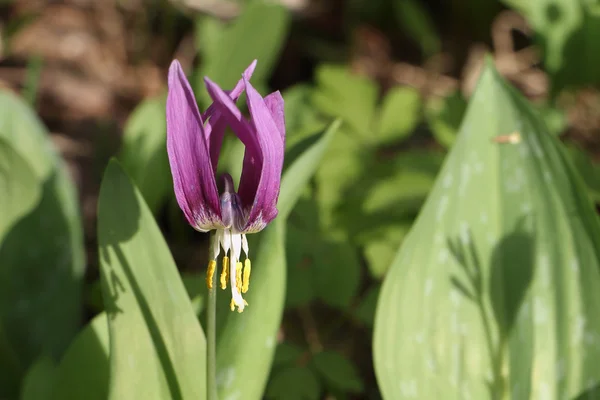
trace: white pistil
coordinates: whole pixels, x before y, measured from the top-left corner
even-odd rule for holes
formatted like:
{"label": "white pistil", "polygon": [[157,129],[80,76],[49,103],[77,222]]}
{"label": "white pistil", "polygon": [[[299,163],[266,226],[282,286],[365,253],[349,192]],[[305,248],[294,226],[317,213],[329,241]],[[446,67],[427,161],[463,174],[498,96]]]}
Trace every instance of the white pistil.
{"label": "white pistil", "polygon": [[[227,255],[230,253],[229,258],[229,277],[232,295],[233,305],[238,307],[238,312],[242,312],[247,304],[243,298],[238,287],[237,280],[237,267],[240,260],[241,253],[243,248],[244,252],[248,255],[248,245],[244,234],[232,233],[230,229],[218,229],[216,234],[218,242],[224,250],[224,254]],[[218,250],[215,251],[213,246],[213,254],[218,255]]]}

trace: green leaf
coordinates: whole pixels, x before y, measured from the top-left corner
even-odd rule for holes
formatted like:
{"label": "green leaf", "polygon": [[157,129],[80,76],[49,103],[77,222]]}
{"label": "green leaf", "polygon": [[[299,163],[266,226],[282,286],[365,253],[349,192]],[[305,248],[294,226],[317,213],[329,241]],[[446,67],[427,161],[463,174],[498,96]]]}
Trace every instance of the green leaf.
{"label": "green leaf", "polygon": [[[0,135],[29,166],[36,178],[41,195],[34,208],[13,224],[0,243],[0,354],[11,354],[0,358],[0,397],[15,397],[20,379],[31,364],[42,355],[48,355],[57,361],[78,331],[81,322],[82,284],[85,263],[82,224],[79,212],[78,195],[65,166],[53,147],[47,131],[34,113],[25,102],[8,91],[0,90]],[[25,179],[27,171],[10,172]],[[23,200],[23,206],[31,200]]]}
{"label": "green leaf", "polygon": [[360,377],[358,372],[352,362],[339,353],[332,351],[324,351],[315,355],[312,361],[313,365],[329,386],[333,388],[354,393],[361,393],[364,389],[364,385]]}
{"label": "green leaf", "polygon": [[313,94],[313,101],[314,107],[324,114],[333,117],[342,119],[354,133],[364,140],[369,141],[373,139],[372,125],[378,94],[378,89],[375,83],[367,78],[354,74],[345,66],[323,65],[317,68],[316,75],[317,87]]}
{"label": "green leaf", "polygon": [[166,200],[173,193],[171,176],[166,147],[166,117],[165,110],[166,106],[164,95],[140,103],[129,118],[124,128],[123,143],[119,158],[125,170],[134,181],[152,212],[156,213]]}
{"label": "green leaf", "polygon": [[313,88],[306,84],[297,84],[283,91],[282,95],[284,99],[285,109],[286,137],[286,149],[290,149],[299,142],[314,133],[325,129],[326,123],[320,118],[318,113],[312,105],[311,99]]}
{"label": "green leaf", "polygon": [[597,202],[600,202],[600,167],[591,160],[589,155],[581,148],[573,144],[567,146],[567,150],[576,169],[584,181],[592,199]]}
{"label": "green leaf", "polygon": [[304,242],[308,235],[305,230],[296,227],[292,224],[288,224],[287,228],[286,243],[302,243],[304,246],[290,246],[286,253],[287,257],[286,260],[288,268],[286,284],[287,284],[285,304],[286,308],[298,307],[307,305],[316,298],[316,289],[314,285],[314,274],[316,271],[314,267],[314,260],[311,256],[311,253],[314,234],[309,236],[311,240],[309,243]]}
{"label": "green leaf", "polygon": [[207,297],[206,276],[205,272],[200,273],[182,273],[182,280],[189,296],[192,302],[196,315],[200,315],[204,309]]}
{"label": "green leaf", "polygon": [[[458,137],[415,224],[400,248],[382,286],[377,308],[374,331],[374,365],[382,396],[387,399],[422,398],[574,398],[600,381],[600,373],[596,361],[600,354],[600,225],[581,182],[557,139],[549,134],[537,114],[522,96],[502,80],[488,60],[471,100]],[[518,132],[516,143],[497,143],[494,138]]]}
{"label": "green leaf", "polygon": [[365,324],[370,327],[372,327],[374,322],[375,315],[377,303],[380,291],[380,284],[375,284],[371,286],[363,297],[354,314],[357,319]]}
{"label": "green leaf", "polygon": [[[383,237],[388,236],[392,227],[402,227],[410,224],[418,212],[432,186],[443,159],[442,153],[414,149],[409,152],[401,153],[388,160],[385,156],[375,156],[368,161],[361,172],[362,176],[356,177],[352,185],[343,192],[341,197],[346,200],[341,203],[336,214],[336,225],[343,227],[358,244],[366,244],[378,241]],[[396,238],[399,244],[402,237],[399,233]],[[396,228],[391,237],[396,236]],[[357,216],[356,210],[362,210]]]}
{"label": "green leaf", "polygon": [[429,101],[427,105],[425,114],[430,128],[438,143],[447,148],[451,147],[455,140],[458,130],[466,109],[466,102],[458,89],[446,98],[434,98]]}
{"label": "green leaf", "polygon": [[369,152],[365,152],[365,147],[360,145],[343,126],[332,141],[315,176],[315,180],[317,184],[316,196],[319,207],[320,217],[324,225],[332,234],[345,235],[345,229],[337,225],[338,219],[335,215],[339,207],[345,204],[350,199],[346,195],[349,190],[356,187],[356,182],[363,174],[373,155]]}
{"label": "green leaf", "polygon": [[206,392],[205,352],[206,348],[205,338],[167,245],[149,209],[138,191],[116,161],[111,161],[106,169],[100,191],[98,211],[98,233],[101,279],[110,335],[110,376],[109,399],[135,398],[159,399],[203,398]]}
{"label": "green leaf", "polygon": [[359,288],[361,275],[361,267],[355,249],[346,242],[330,237],[320,230],[318,223],[318,211],[311,200],[304,200],[296,206],[303,211],[292,216],[288,225],[288,238],[287,242],[296,244],[289,249],[287,258],[288,268],[286,307],[295,307],[308,305],[314,298],[320,298],[325,304],[345,310],[349,307]]}
{"label": "green leaf", "polygon": [[49,399],[55,383],[56,367],[52,359],[46,356],[43,356],[32,365],[24,378],[20,398],[22,400],[47,400]]}
{"label": "green leaf", "polygon": [[98,400],[104,400],[108,399],[109,381],[109,344],[108,321],[106,313],[102,313],[97,316],[80,332],[66,352],[55,372],[55,382],[51,398],[55,400],[77,400],[81,399]]}
{"label": "green leaf", "polygon": [[407,234],[412,224],[412,220],[407,219],[403,222],[370,230],[368,235],[361,241],[364,245],[364,256],[367,262],[368,267],[372,277],[376,279],[382,279],[387,272],[393,260],[399,246],[402,242]]}
{"label": "green leaf", "polygon": [[21,157],[3,137],[0,137],[0,208],[2,212],[0,219],[0,242],[7,231],[19,220],[32,210],[39,201],[41,194],[41,185],[36,175],[25,159]]}
{"label": "green leaf", "polygon": [[413,0],[394,0],[394,5],[396,18],[402,27],[414,41],[419,44],[424,56],[428,58],[439,52],[441,45],[440,39],[437,33],[433,22],[426,9],[422,6],[420,2]]}
{"label": "green leaf", "polygon": [[219,397],[224,398],[240,396],[249,400],[261,398],[267,381],[275,349],[276,337],[281,321],[285,297],[286,272],[285,235],[287,217],[318,166],[339,123],[334,122],[315,144],[303,153],[287,170],[282,178],[282,184],[278,203],[279,215],[260,235],[258,250],[254,253],[255,241],[249,238],[251,254],[256,254],[256,258],[252,262],[252,282],[249,290],[245,297],[249,305],[242,314],[229,312],[230,293],[219,296],[217,306],[221,312],[228,312],[223,318],[217,318],[218,325],[217,364],[217,374]]}
{"label": "green leaf", "polygon": [[266,399],[283,400],[318,400],[321,392],[321,386],[316,376],[310,369],[301,367],[289,367],[275,373],[267,389],[266,394]]}
{"label": "green leaf", "polygon": [[544,122],[548,129],[549,133],[555,136],[560,136],[564,132],[567,127],[568,120],[565,112],[548,104],[541,103],[543,104],[536,105],[535,108],[540,117]]}
{"label": "green leaf", "polygon": [[416,127],[420,120],[421,104],[421,97],[419,91],[413,88],[407,87],[397,87],[390,90],[384,99],[379,117],[379,123],[376,138],[377,144],[382,145],[390,144],[398,142],[410,136]]}
{"label": "green leaf", "polygon": [[544,68],[550,75],[551,90],[554,95],[564,88],[596,84],[600,83],[600,71],[595,67],[600,61],[600,42],[595,39],[600,33],[600,7],[595,1],[579,0],[530,0],[526,1],[504,0],[505,3],[523,13],[535,32],[535,36],[542,49],[543,61]]}
{"label": "green leaf", "polygon": [[310,179],[315,173],[319,166],[319,162],[324,156],[328,149],[329,145],[339,128],[341,121],[337,120],[330,124],[319,140],[307,150],[299,157],[295,161],[286,171],[282,179],[281,187],[278,204],[279,213],[279,217],[284,219],[287,218],[293,207],[296,203],[306,185]]}
{"label": "green leaf", "polygon": [[252,81],[256,87],[261,88],[265,86],[279,57],[280,52],[286,39],[290,24],[290,15],[286,8],[278,4],[259,1],[253,1],[246,4],[240,16],[235,19],[231,25],[223,29],[217,37],[218,45],[214,43],[205,48],[203,54],[203,64],[197,87],[198,98],[204,105],[212,102],[205,89],[202,79],[207,76],[224,88],[232,88],[240,78],[242,73],[254,59],[259,60]]}
{"label": "green leaf", "polygon": [[305,350],[294,344],[285,342],[281,343],[277,346],[273,361],[273,368],[288,366],[292,365],[298,362],[300,358],[305,352]]}

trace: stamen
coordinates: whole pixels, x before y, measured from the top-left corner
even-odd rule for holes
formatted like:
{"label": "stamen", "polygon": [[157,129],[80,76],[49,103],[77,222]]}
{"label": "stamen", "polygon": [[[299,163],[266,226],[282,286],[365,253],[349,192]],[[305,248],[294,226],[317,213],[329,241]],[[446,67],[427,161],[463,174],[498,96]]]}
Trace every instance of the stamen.
{"label": "stamen", "polygon": [[213,279],[216,268],[216,260],[210,260],[208,265],[207,272],[206,283],[209,290],[213,290]]}
{"label": "stamen", "polygon": [[222,271],[220,277],[220,285],[221,289],[225,290],[227,286],[227,277],[229,265],[229,258],[226,256],[224,256],[222,262]]}
{"label": "stamen", "polygon": [[249,258],[246,258],[245,260],[243,274],[242,293],[247,293],[248,289],[249,289],[249,285],[251,270],[251,263]]}
{"label": "stamen", "polygon": [[235,311],[235,303],[233,297],[230,302],[230,307],[231,311]]}
{"label": "stamen", "polygon": [[236,287],[238,292],[240,292],[242,288],[242,263],[238,261],[236,264]]}

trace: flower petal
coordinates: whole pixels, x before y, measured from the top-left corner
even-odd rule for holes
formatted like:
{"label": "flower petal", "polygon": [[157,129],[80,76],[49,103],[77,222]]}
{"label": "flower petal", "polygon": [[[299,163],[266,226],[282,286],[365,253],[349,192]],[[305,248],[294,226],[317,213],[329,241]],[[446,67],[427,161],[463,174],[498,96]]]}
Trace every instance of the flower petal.
{"label": "flower petal", "polygon": [[221,225],[220,218],[219,198],[214,175],[211,165],[208,149],[203,130],[202,121],[192,90],[178,61],[174,60],[170,66],[168,80],[169,87],[166,108],[167,130],[167,148],[177,201],[190,224],[198,230],[207,231]]}
{"label": "flower petal", "polygon": [[[202,115],[203,121],[208,121],[205,130],[205,135],[206,139],[209,144],[210,154],[213,170],[216,174],[219,156],[226,127],[227,127],[227,121],[221,117],[221,113],[218,108],[213,102]],[[257,62],[255,59],[244,72],[242,75],[244,77],[237,82],[237,83],[233,90],[229,91],[224,91],[232,100],[235,103],[243,92],[245,88],[243,78],[245,78],[249,80],[254,72]]]}
{"label": "flower petal", "polygon": [[[278,211],[276,207],[279,194],[281,175],[283,165],[284,147],[283,136],[280,127],[274,119],[271,111],[265,101],[249,82],[245,80],[247,99],[252,122],[254,126],[263,161],[260,170],[260,178],[257,186],[244,232],[255,232],[263,229],[277,215]],[[240,184],[239,193],[242,203],[246,206],[248,200],[246,190],[252,190],[251,186],[245,187],[244,176],[247,168],[257,169],[258,165],[249,165],[245,163]],[[271,100],[271,103],[276,105],[277,110],[283,103],[282,98],[280,104],[278,100]]]}
{"label": "flower petal", "polygon": [[276,91],[268,95],[264,99],[264,101],[271,113],[273,120],[277,126],[282,138],[285,145],[285,120],[284,101],[282,96],[280,92]]}
{"label": "flower petal", "polygon": [[204,79],[209,94],[213,100],[213,105],[216,107],[215,112],[219,112],[221,114],[221,118],[225,120],[226,124],[230,126],[234,132],[247,148],[254,152],[259,152],[259,148],[258,141],[253,132],[253,128],[243,116],[241,112],[230,97],[215,83],[211,81],[207,76]]}

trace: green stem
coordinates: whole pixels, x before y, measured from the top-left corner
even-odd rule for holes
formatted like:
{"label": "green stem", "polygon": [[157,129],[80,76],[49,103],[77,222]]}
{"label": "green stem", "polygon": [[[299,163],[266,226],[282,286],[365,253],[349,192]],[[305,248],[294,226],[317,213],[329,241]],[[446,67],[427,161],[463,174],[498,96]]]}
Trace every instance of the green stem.
{"label": "green stem", "polygon": [[212,289],[208,289],[207,320],[207,400],[218,400],[216,378],[216,308],[217,286],[217,271],[215,271],[212,280]]}

